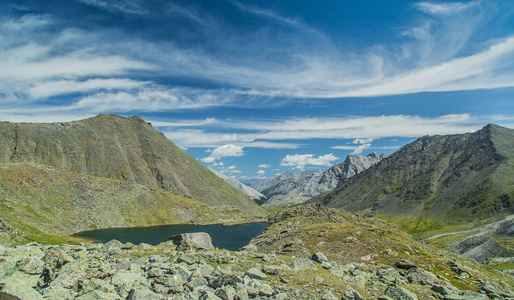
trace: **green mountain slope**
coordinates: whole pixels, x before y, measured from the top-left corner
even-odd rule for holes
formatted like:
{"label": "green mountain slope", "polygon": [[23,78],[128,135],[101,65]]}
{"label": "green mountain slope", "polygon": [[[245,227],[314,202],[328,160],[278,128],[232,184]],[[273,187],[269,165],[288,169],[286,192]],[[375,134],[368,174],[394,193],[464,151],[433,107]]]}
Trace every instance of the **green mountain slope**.
{"label": "green mountain slope", "polygon": [[24,123],[0,123],[0,208],[3,212],[0,217],[7,227],[18,228],[29,240],[38,234],[28,234],[27,228],[34,227],[44,232],[66,234],[87,229],[117,226],[137,226],[193,222],[202,223],[243,221],[254,220],[264,216],[265,212],[245,195],[218,177],[139,117],[126,118],[112,115],[101,115],[90,119],[67,123],[40,124]]}
{"label": "green mountain slope", "polygon": [[456,223],[463,221],[482,220],[499,214],[503,215],[514,213],[514,130],[494,125],[488,125],[479,131],[467,134],[442,136],[425,136],[405,146],[373,167],[350,179],[337,189],[314,198],[310,202],[318,202],[330,207],[337,207],[352,211],[358,211],[389,216],[422,216],[428,219],[438,219],[445,223]]}

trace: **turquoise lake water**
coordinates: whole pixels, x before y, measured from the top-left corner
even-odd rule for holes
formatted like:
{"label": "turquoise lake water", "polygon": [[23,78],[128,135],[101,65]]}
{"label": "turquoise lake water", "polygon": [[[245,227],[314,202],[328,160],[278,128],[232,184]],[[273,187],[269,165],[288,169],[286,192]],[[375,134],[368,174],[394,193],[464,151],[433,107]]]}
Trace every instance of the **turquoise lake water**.
{"label": "turquoise lake water", "polygon": [[248,244],[250,240],[263,232],[270,224],[261,221],[257,223],[251,223],[227,226],[219,224],[211,225],[171,225],[147,227],[123,228],[117,228],[103,229],[81,232],[74,235],[77,236],[90,238],[102,243],[115,239],[123,243],[131,242],[132,244],[146,243],[154,245],[167,241],[169,236],[183,233],[202,232],[206,232],[211,236],[214,247],[235,251]]}

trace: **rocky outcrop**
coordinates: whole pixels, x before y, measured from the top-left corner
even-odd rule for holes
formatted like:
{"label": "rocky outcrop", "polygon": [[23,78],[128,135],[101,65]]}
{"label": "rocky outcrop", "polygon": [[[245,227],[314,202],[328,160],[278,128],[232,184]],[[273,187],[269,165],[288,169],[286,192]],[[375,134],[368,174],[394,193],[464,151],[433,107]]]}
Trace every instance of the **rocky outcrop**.
{"label": "rocky outcrop", "polygon": [[[296,257],[296,262],[291,268],[307,270],[313,266],[306,261],[315,262],[330,273],[344,281],[347,286],[344,294],[337,295],[332,292],[324,294],[325,299],[358,299],[429,299],[433,297],[440,299],[479,299],[491,297],[508,298],[514,295],[511,289],[514,279],[506,272],[494,271],[477,262],[443,250],[413,237],[382,221],[371,218],[366,218],[339,210],[326,208],[319,205],[308,204],[282,210],[270,220],[272,224],[264,233],[251,241],[253,251],[266,253],[270,255],[284,255]],[[356,291],[363,298],[355,298],[356,294],[348,290]],[[451,282],[458,282],[457,287]]]}
{"label": "rocky outcrop", "polygon": [[320,189],[315,196],[320,194],[326,191],[334,189],[344,183],[347,179],[352,177],[380,162],[380,161],[388,156],[387,154],[378,154],[373,152],[365,156],[357,155],[359,156],[349,155],[343,163],[337,164],[325,171],[319,181]]}
{"label": "rocky outcrop", "polygon": [[262,206],[289,206],[302,203],[313,197],[335,188],[342,184],[349,178],[376,164],[386,157],[386,154],[377,154],[374,152],[366,156],[357,156],[349,155],[343,163],[337,164],[322,173],[317,171],[307,171],[297,174],[286,172],[276,177],[260,183],[253,187],[270,198]]}
{"label": "rocky outcrop", "polygon": [[[191,248],[180,250],[170,241],[156,246],[126,244],[114,240],[104,244],[60,245],[42,245],[33,243],[13,248],[0,247],[0,299],[130,299],[134,300],[161,299],[379,299],[426,299],[430,296],[441,299],[506,299],[513,296],[508,287],[498,287],[479,279],[477,288],[479,292],[457,289],[441,276],[436,276],[430,271],[418,267],[412,268],[407,272],[388,265],[357,262],[339,264],[318,251],[312,258],[290,257],[254,252],[234,252],[222,250],[202,250]],[[453,277],[458,275],[452,271]]]}

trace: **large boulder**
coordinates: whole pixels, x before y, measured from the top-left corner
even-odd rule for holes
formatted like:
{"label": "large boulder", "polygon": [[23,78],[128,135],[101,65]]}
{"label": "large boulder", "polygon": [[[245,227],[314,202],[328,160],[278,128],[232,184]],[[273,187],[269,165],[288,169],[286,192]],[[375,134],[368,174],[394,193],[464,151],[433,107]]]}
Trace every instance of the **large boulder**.
{"label": "large boulder", "polygon": [[177,245],[179,250],[184,248],[191,247],[207,250],[214,249],[211,238],[209,234],[204,232],[200,232],[196,233],[187,233],[176,235],[170,236],[168,240],[174,241],[172,242]]}

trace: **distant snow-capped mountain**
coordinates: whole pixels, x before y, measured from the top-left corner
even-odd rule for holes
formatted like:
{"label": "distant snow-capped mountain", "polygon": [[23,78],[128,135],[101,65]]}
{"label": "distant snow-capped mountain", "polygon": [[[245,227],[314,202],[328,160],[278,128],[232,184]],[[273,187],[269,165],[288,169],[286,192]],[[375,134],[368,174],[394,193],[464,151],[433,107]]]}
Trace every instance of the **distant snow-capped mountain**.
{"label": "distant snow-capped mountain", "polygon": [[387,156],[387,154],[378,154],[374,152],[366,156],[357,156],[349,155],[344,162],[333,166],[324,172],[314,171],[305,171],[301,173],[295,174],[288,172],[283,173],[276,177],[267,180],[253,186],[254,189],[260,192],[269,198],[267,202],[262,206],[288,206],[302,203],[313,197],[318,195],[326,191],[334,189],[351,177],[374,165]]}
{"label": "distant snow-capped mountain", "polygon": [[219,177],[223,179],[228,183],[238,189],[245,194],[251,198],[255,200],[257,200],[266,199],[267,197],[253,188],[242,183],[237,179],[234,177],[230,177],[220,172],[213,169],[209,169]]}

